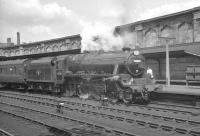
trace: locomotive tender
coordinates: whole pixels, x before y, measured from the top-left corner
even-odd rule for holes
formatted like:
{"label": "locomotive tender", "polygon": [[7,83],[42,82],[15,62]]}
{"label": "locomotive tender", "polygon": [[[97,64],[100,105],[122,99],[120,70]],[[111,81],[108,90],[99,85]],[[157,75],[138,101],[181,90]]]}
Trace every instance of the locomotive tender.
{"label": "locomotive tender", "polygon": [[67,96],[80,96],[87,95],[95,99],[99,100],[103,97],[107,97],[111,99],[119,99],[125,102],[140,102],[149,101],[149,92],[154,90],[157,88],[153,81],[146,73],[145,65],[145,61],[144,57],[137,52],[123,51],[119,51],[115,52],[95,52],[72,55],[66,55],[54,57],[48,57],[36,59],[30,59],[10,61],[0,61],[0,83],[6,85],[12,86],[14,88],[23,88],[31,90],[36,90],[60,93],[64,94]]}

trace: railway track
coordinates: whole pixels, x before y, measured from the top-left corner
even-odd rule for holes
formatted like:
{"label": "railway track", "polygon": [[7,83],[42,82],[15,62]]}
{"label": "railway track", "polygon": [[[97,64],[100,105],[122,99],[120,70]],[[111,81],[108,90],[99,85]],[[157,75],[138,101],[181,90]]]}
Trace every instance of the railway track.
{"label": "railway track", "polygon": [[[67,111],[72,111],[77,112],[84,115],[86,114],[90,116],[94,116],[100,118],[112,120],[120,122],[124,122],[129,125],[132,126],[138,126],[152,129],[162,131],[179,134],[188,134],[192,136],[196,136],[200,135],[199,129],[197,128],[200,128],[200,120],[195,120],[193,117],[193,120],[188,118],[188,115],[183,114],[185,117],[180,118],[174,117],[170,115],[166,116],[167,112],[165,115],[160,114],[160,115],[153,113],[155,114],[150,114],[146,112],[138,112],[111,108],[100,106],[89,105],[81,103],[77,103],[66,101],[64,101],[65,105],[64,109]],[[57,104],[60,100],[53,98],[49,98],[38,96],[23,94],[19,94],[17,93],[13,94],[9,92],[4,92],[4,96],[1,92],[1,97],[6,97],[10,99],[15,99],[26,102],[32,103],[36,103],[41,105],[45,105],[53,107],[56,107],[56,102]],[[16,95],[14,96],[11,95]]]}
{"label": "railway track", "polygon": [[188,110],[189,109],[195,109],[200,110],[200,107],[195,106],[183,105],[179,104],[175,104],[163,102],[153,101],[152,103],[151,101],[149,105],[156,106],[165,106],[169,108],[184,108]]}
{"label": "railway track", "polygon": [[[101,136],[108,136],[107,133],[109,133],[109,136],[119,135],[130,136],[138,136],[140,135],[133,134],[115,129],[110,128],[94,124],[94,123],[87,122],[80,120],[72,118],[57,114],[55,114],[48,112],[36,109],[26,107],[8,103],[0,102],[1,109],[0,110],[1,111],[5,113],[25,119],[42,125],[52,128],[57,129],[64,132],[63,133],[63,136],[65,132],[67,136],[68,135],[74,134],[76,136],[81,136],[87,133],[87,134]],[[57,126],[56,128],[55,127],[52,123],[51,120],[54,120],[55,117],[58,121],[56,122],[65,121],[64,126],[83,126],[83,128],[86,128],[87,126],[87,130],[84,130],[76,127],[69,130],[67,130],[67,128]],[[45,117],[49,121],[43,121]]]}
{"label": "railway track", "polygon": [[6,131],[2,129],[0,129],[0,136],[15,136]]}
{"label": "railway track", "polygon": [[[173,104],[161,102],[152,102],[147,105],[133,104],[130,105],[130,107],[133,106],[135,111],[135,108],[141,109],[142,109],[154,112],[158,111],[162,112],[166,112],[174,114],[179,114],[195,116],[200,115],[200,107],[193,106],[189,106],[177,104]],[[102,106],[98,106],[94,104],[88,104],[84,102],[86,101],[79,99],[67,98],[67,100],[65,99],[61,100],[63,101],[70,104],[74,105],[78,105],[85,104],[90,107],[95,106],[101,108],[103,107],[103,109],[107,108],[112,110],[112,108]],[[23,96],[28,95],[28,97],[37,98],[45,100],[45,99],[51,101],[57,101],[55,97],[53,99],[52,96],[48,97],[50,96],[45,97],[36,95],[28,94],[30,95],[26,94],[12,92],[8,92],[0,91],[0,93],[8,94],[12,94],[15,93],[17,95],[21,95]],[[122,108],[121,105],[119,111]],[[113,105],[109,106],[112,107],[113,107]],[[117,107],[114,109],[118,109]]]}
{"label": "railway track", "polygon": [[152,102],[147,105],[144,105],[132,104],[132,106],[136,106],[141,108],[144,109],[151,109],[157,111],[161,111],[166,112],[166,109],[169,113],[169,111],[175,114],[181,114],[195,116],[200,115],[200,107],[190,106],[180,105],[176,104],[172,104],[160,102]]}
{"label": "railway track", "polygon": [[[131,109],[135,111],[137,109],[142,112],[142,110],[154,112],[161,112],[171,114],[176,114],[182,116],[180,115],[196,116],[200,115],[200,107],[190,106],[181,105],[165,103],[161,102],[151,102],[150,104],[146,105],[133,104],[128,107],[124,107],[123,106],[123,111],[129,113],[127,112]],[[122,108],[121,106],[102,106],[95,104],[86,104],[84,100],[76,99],[72,99],[69,98],[65,99],[60,99],[67,104],[80,106],[85,107],[91,107],[94,109],[95,106],[98,109],[109,110],[113,111],[118,110],[119,112]],[[12,94],[14,93],[15,95],[27,97],[37,99],[45,100],[49,101],[58,102],[57,98],[53,97],[45,96],[46,97],[39,95],[41,96],[35,95],[25,94],[10,92],[4,92],[0,91],[0,93],[9,94],[13,95]],[[110,108],[113,107],[115,108]],[[132,107],[134,108],[131,108]]]}

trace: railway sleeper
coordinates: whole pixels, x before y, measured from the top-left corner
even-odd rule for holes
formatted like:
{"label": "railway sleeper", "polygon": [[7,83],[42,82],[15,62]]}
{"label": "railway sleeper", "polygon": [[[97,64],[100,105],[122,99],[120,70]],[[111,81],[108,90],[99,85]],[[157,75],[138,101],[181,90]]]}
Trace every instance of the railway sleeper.
{"label": "railway sleeper", "polygon": [[165,131],[170,132],[174,130],[174,128],[170,126],[162,125],[161,124],[160,128]]}
{"label": "railway sleeper", "polygon": [[161,119],[162,117],[163,116],[156,115],[152,115],[152,118],[155,119]]}
{"label": "railway sleeper", "polygon": [[136,119],[136,123],[141,126],[145,127],[147,124],[145,121],[137,120]]}
{"label": "railway sleeper", "polygon": [[160,127],[159,124],[149,122],[148,124],[150,128],[157,129]]}
{"label": "railway sleeper", "polygon": [[175,132],[176,132],[180,134],[188,134],[188,130],[181,128],[175,128]]}
{"label": "railway sleeper", "polygon": [[124,134],[123,132],[117,130],[113,130],[113,131],[116,136],[120,136]]}
{"label": "railway sleeper", "polygon": [[192,136],[199,136],[200,134],[200,132],[198,131],[191,131],[188,133]]}
{"label": "railway sleeper", "polygon": [[200,122],[194,121],[189,121],[187,122],[191,125],[197,126],[200,125]]}
{"label": "railway sleeper", "polygon": [[187,121],[188,120],[180,119],[173,119],[178,123],[186,123]]}
{"label": "railway sleeper", "polygon": [[112,115],[108,115],[106,116],[110,119],[113,119],[118,118]]}
{"label": "railway sleeper", "polygon": [[175,118],[169,117],[161,117],[166,121],[173,121],[174,119]]}
{"label": "railway sleeper", "polygon": [[126,122],[131,124],[135,123],[135,120],[133,119],[126,119]]}

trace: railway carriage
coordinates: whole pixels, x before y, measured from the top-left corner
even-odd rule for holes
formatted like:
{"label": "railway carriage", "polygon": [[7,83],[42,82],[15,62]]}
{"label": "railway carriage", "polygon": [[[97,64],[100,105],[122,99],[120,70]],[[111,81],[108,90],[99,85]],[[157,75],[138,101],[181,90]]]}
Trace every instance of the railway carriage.
{"label": "railway carriage", "polygon": [[25,75],[25,70],[24,68],[27,64],[28,66],[29,60],[25,59],[22,60],[15,60],[5,61],[1,61],[0,66],[0,84],[3,86],[7,85],[13,88],[25,88],[27,87]]}

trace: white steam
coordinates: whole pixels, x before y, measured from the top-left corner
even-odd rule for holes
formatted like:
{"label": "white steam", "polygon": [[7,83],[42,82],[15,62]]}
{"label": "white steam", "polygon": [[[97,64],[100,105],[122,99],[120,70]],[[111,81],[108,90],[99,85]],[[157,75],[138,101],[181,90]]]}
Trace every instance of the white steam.
{"label": "white steam", "polygon": [[130,5],[132,5],[130,0],[127,2],[123,2],[120,0],[110,0],[106,2],[106,5],[102,6],[101,9],[97,15],[99,18],[94,21],[82,21],[81,23],[81,27],[82,25],[83,29],[81,33],[82,41],[82,48],[81,46],[82,51],[87,50],[89,51],[94,50],[98,50],[111,51],[120,50],[124,47],[128,47],[133,48],[135,47],[134,38],[135,40],[133,33],[129,33],[127,32],[122,35],[114,35],[113,31],[114,33],[115,26],[120,25],[129,22],[126,22],[132,20],[131,16],[129,16],[130,9],[132,9]]}
{"label": "white steam", "polygon": [[111,26],[107,26],[104,24],[99,22],[94,24],[89,24],[85,25],[85,26],[81,34],[82,38],[82,51],[87,50],[91,51],[92,50],[102,50],[102,49],[106,51],[111,50],[117,50],[121,48],[122,48],[122,39],[119,37],[115,37],[113,34],[113,28],[109,27]]}
{"label": "white steam", "polygon": [[[100,8],[102,8],[99,14],[97,14],[99,20],[101,20],[102,21],[94,20],[97,22],[89,21],[84,21],[87,22],[92,22],[90,23],[85,23],[81,24],[83,28],[83,30],[81,34],[82,38],[82,51],[87,50],[100,50],[102,49],[106,51],[115,50],[120,50],[124,47],[129,47],[133,49],[137,46],[141,46],[140,45],[137,41],[137,37],[135,32],[128,32],[124,33],[122,32],[120,36],[115,36],[113,33],[115,25],[116,26],[134,22],[137,21],[147,19],[158,16],[162,15],[176,12],[185,9],[194,7],[195,5],[199,5],[199,0],[198,2],[194,0],[190,2],[183,2],[181,5],[179,1],[174,3],[161,6],[155,7],[151,9],[145,9],[141,6],[137,6],[143,4],[144,6],[143,2],[139,2],[135,0],[124,0],[126,1],[118,0],[110,0],[105,5]],[[152,2],[146,2],[145,0],[146,6]]]}
{"label": "white steam", "polygon": [[112,27],[104,23],[97,22],[97,23],[85,25],[83,30],[81,34],[82,40],[82,46],[81,48],[83,52],[84,50],[91,51],[95,51],[99,50],[110,51],[120,50],[124,47],[128,47],[133,48],[132,42],[133,37],[132,34],[127,34],[129,33],[124,34],[124,36],[114,35],[114,27]]}

